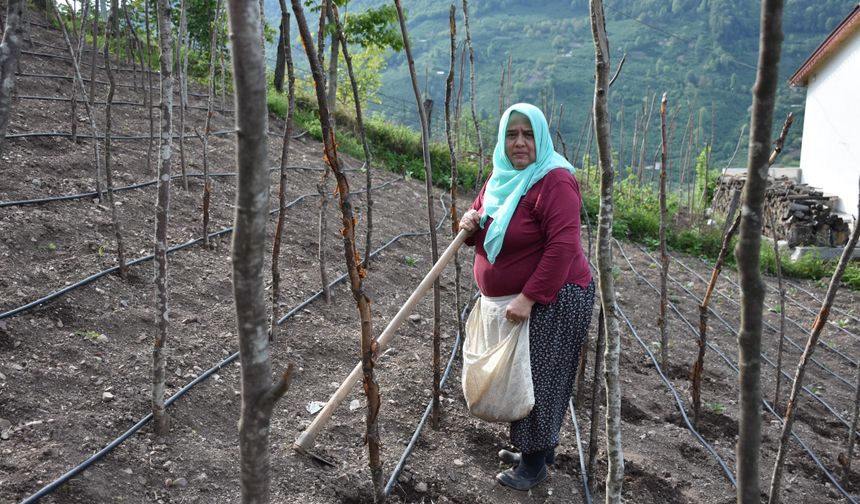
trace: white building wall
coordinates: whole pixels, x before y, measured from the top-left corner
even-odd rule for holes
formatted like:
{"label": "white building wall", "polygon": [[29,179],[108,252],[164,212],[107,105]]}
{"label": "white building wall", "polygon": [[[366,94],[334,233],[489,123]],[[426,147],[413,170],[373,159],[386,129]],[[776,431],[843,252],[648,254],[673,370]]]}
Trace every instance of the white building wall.
{"label": "white building wall", "polygon": [[858,207],[858,178],[860,174],[860,32],[855,32],[834,57],[809,79],[806,99],[801,157],[802,181],[827,193],[838,195],[840,200],[837,210],[857,217]]}

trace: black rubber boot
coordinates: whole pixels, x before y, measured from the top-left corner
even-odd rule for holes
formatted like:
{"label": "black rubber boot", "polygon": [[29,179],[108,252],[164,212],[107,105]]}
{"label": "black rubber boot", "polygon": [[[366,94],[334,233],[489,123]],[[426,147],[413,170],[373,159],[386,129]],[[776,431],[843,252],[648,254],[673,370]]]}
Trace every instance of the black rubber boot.
{"label": "black rubber boot", "polygon": [[[513,452],[505,449],[503,449],[498,452],[499,459],[504,463],[515,467],[520,463],[521,457],[520,453]],[[553,465],[555,461],[555,448],[552,448],[545,451],[545,465]]]}
{"label": "black rubber boot", "polygon": [[547,475],[545,461],[549,451],[541,451],[539,452],[522,454],[520,462],[515,468],[507,470],[496,475],[496,479],[503,485],[516,490],[523,491],[529,490],[545,479]]}

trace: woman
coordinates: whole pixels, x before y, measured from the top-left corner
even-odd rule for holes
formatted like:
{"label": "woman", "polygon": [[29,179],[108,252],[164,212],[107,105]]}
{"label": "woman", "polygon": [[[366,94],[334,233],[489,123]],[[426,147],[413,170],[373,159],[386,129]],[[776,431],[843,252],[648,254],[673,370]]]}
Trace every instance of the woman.
{"label": "woman", "polygon": [[491,297],[517,295],[506,307],[505,316],[514,323],[529,319],[530,362],[536,404],[527,417],[510,423],[511,442],[520,452],[499,451],[499,458],[515,467],[498,474],[495,478],[504,485],[519,490],[529,490],[547,476],[546,464],[553,464],[560,430],[573,388],[581,346],[587,335],[594,297],[594,283],[580,241],[580,219],[581,197],[573,166],[554,150],[545,116],[537,107],[522,102],[510,107],[501,117],[492,175],[460,222],[460,227],[473,235],[465,242],[476,247],[474,275],[482,295]]}

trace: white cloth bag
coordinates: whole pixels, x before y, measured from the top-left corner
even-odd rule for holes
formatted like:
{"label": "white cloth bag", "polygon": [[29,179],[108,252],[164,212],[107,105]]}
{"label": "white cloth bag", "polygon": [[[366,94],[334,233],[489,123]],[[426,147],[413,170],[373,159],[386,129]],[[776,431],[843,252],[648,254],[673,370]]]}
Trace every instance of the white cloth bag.
{"label": "white cloth bag", "polygon": [[509,422],[527,417],[534,405],[534,395],[529,353],[529,320],[519,323],[513,323],[507,320],[505,314],[506,307],[517,295],[499,297],[481,297],[471,312],[466,325],[466,337],[463,347],[462,388],[470,413],[482,419],[495,422]]}

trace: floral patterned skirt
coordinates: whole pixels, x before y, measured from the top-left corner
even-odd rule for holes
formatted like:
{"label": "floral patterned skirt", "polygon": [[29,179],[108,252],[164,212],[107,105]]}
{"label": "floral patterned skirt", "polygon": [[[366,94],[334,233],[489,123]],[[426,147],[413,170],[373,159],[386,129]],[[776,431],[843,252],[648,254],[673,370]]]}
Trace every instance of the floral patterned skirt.
{"label": "floral patterned skirt", "polygon": [[511,443],[523,453],[531,453],[556,447],[559,443],[560,429],[566,413],[576,377],[581,348],[587,337],[595,294],[595,286],[593,281],[584,289],[575,284],[566,284],[560,289],[556,302],[546,305],[534,304],[529,323],[530,337],[529,341],[532,378],[534,386],[535,404],[529,415],[523,419],[512,422],[510,426]]}

